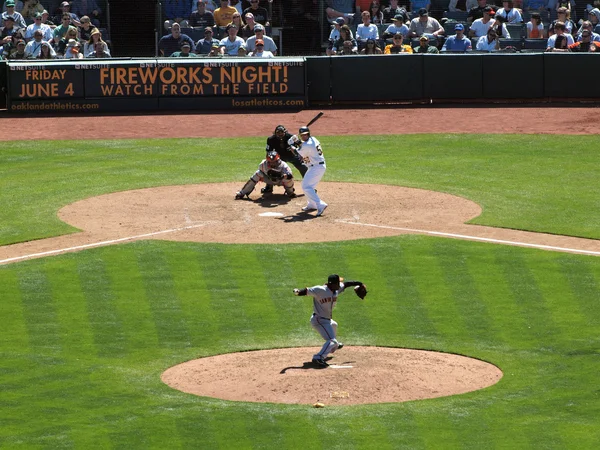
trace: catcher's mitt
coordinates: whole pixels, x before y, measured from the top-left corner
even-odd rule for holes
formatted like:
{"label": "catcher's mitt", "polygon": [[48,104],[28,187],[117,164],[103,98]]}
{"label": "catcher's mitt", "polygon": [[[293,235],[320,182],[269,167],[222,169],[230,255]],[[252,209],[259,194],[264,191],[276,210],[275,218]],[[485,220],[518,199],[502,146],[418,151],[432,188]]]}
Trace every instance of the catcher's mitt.
{"label": "catcher's mitt", "polygon": [[355,287],[354,290],[356,294],[359,298],[364,299],[368,293],[367,288],[365,284],[361,284],[361,285]]}
{"label": "catcher's mitt", "polygon": [[267,173],[268,177],[273,181],[279,181],[284,178],[284,174],[281,173],[281,172],[273,170],[269,170]]}

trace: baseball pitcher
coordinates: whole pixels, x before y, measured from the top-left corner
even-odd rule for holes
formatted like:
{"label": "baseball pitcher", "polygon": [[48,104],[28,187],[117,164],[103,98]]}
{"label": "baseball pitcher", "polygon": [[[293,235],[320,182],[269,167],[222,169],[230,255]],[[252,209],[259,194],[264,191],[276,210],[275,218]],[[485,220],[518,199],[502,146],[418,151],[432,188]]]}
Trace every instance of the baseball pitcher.
{"label": "baseball pitcher", "polygon": [[312,363],[320,367],[326,367],[329,365],[325,360],[328,355],[343,347],[343,344],[337,340],[337,322],[332,319],[332,313],[333,309],[336,305],[338,295],[342,293],[348,287],[355,286],[355,292],[363,300],[367,292],[365,285],[359,281],[346,281],[337,274],[333,274],[328,277],[328,282],[324,285],[319,285],[308,288],[298,289],[293,290],[295,296],[313,296],[313,313],[310,320],[312,326],[323,338],[325,342],[319,353],[313,356]]}
{"label": "baseball pitcher", "polygon": [[294,198],[298,195],[295,194],[293,175],[289,166],[282,160],[277,152],[273,151],[267,154],[267,158],[259,164],[258,169],[241,190],[236,193],[235,199],[242,199],[250,195],[259,181],[262,181],[269,186],[284,186],[286,195],[290,198]]}

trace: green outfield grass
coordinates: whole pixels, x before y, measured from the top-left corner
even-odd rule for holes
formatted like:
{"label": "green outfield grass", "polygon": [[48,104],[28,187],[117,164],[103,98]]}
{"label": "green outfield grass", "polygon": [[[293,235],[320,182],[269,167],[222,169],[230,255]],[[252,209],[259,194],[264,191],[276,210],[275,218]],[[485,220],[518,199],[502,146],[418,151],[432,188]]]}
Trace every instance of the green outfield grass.
{"label": "green outfield grass", "polygon": [[[598,376],[600,365],[600,258],[504,246],[411,235],[321,244],[223,245],[150,241],[100,248],[0,267],[0,448],[337,448],[341,449],[454,448],[553,448],[600,449]],[[160,375],[169,366],[198,357],[245,350],[322,345],[309,325],[310,299],[291,296],[292,287],[322,282],[331,271],[368,282],[371,293],[365,302],[344,294],[336,311],[340,335],[348,345],[372,345],[426,349],[463,354],[495,363],[505,373],[501,381],[490,388],[458,396],[405,403],[314,409],[308,406],[230,402],[184,394],[161,384]],[[328,168],[325,180],[393,184],[448,192],[474,200],[485,208],[476,223],[599,238],[599,137],[414,135],[322,137]],[[82,198],[115,191],[149,186],[246,180],[263,156],[264,139],[130,141],[5,142],[0,152],[0,243],[7,244],[74,231],[55,217],[58,208]]]}

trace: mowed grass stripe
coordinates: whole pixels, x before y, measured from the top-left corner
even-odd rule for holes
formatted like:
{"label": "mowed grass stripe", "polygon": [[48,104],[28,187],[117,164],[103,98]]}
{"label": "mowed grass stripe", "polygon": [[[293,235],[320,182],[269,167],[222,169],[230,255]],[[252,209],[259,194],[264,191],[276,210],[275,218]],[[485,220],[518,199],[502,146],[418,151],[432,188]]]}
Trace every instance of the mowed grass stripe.
{"label": "mowed grass stripe", "polygon": [[[394,319],[399,320],[402,327],[398,325],[383,329],[396,330],[392,340],[400,346],[405,347],[411,345],[415,345],[419,347],[430,345],[438,340],[439,336],[434,323],[430,318],[425,304],[427,300],[421,295],[416,278],[425,269],[421,264],[421,257],[419,252],[415,252],[415,237],[410,236],[395,237],[391,252],[388,245],[385,241],[379,241],[376,255],[380,262],[385,278],[380,284],[386,286],[391,293],[390,300],[392,304],[388,310],[396,312]],[[385,333],[382,337],[388,338],[389,334]]]}
{"label": "mowed grass stripe", "polygon": [[277,436],[277,442],[281,444],[276,448],[287,449],[292,449],[323,448],[327,446],[323,441],[323,436],[318,428],[315,424],[320,418],[320,411],[308,409],[303,405],[299,407],[282,407],[271,429],[271,434]]}
{"label": "mowed grass stripe", "polygon": [[[412,278],[423,307],[429,320],[440,339],[428,348],[435,349],[440,349],[443,342],[452,343],[454,348],[459,348],[465,339],[465,331],[461,322],[461,313],[455,302],[451,301],[452,297],[452,290],[444,281],[444,273],[445,267],[436,252],[439,238],[431,238],[419,237],[409,239],[417,239],[414,245],[405,244],[403,248],[408,260],[413,261]],[[417,342],[410,342],[406,345],[424,348]],[[454,241],[446,241],[446,245],[455,245]],[[445,346],[447,352],[450,348]]]}
{"label": "mowed grass stripe", "polygon": [[543,294],[537,284],[534,276],[536,260],[535,256],[538,251],[525,249],[520,251],[511,251],[500,255],[499,262],[507,284],[510,288],[525,326],[522,330],[520,345],[531,348],[537,348],[538,344],[543,341],[543,346],[550,346],[556,344],[556,339],[561,334],[554,324]]}
{"label": "mowed grass stripe", "polygon": [[85,252],[82,258],[77,259],[78,264],[77,271],[82,292],[85,298],[87,313],[87,320],[93,333],[95,345],[99,357],[121,357],[127,354],[127,345],[125,341],[124,332],[126,325],[118,313],[113,288],[106,270],[106,262],[103,257],[104,251]]}
{"label": "mowed grass stripe", "polygon": [[[572,256],[566,258],[558,254],[553,254],[536,264],[534,275],[537,284],[548,305],[548,311],[557,330],[560,334],[560,338],[556,345],[566,350],[578,341],[581,336],[581,330],[589,328],[589,318],[581,311],[577,296],[584,294],[589,299],[594,293],[587,290],[583,281],[585,265],[576,263],[585,261],[582,257]],[[574,291],[568,278],[579,277],[578,289]],[[582,276],[577,273],[581,270]]]}
{"label": "mowed grass stripe", "polygon": [[60,352],[61,331],[58,324],[56,308],[43,263],[18,265],[19,287],[21,292],[22,306],[31,350],[35,352],[43,352],[47,354],[51,354]]}
{"label": "mowed grass stripe", "polygon": [[[4,270],[0,269],[0,316],[2,319],[2,325],[0,328],[0,352],[27,352],[29,347],[28,332],[26,321],[23,301],[17,272],[13,270]],[[8,366],[6,368],[2,370],[8,370]]]}
{"label": "mowed grass stripe", "polygon": [[181,304],[181,309],[188,327],[192,346],[200,348],[213,346],[212,337],[219,328],[213,311],[209,306],[209,296],[206,281],[201,275],[201,270],[199,260],[204,254],[204,246],[167,243],[162,244],[177,247],[167,254],[168,261],[173,278],[173,285]]}
{"label": "mowed grass stripe", "polygon": [[278,347],[294,347],[306,344],[306,323],[308,316],[305,307],[305,303],[300,297],[294,296],[293,289],[301,286],[297,277],[297,264],[293,264],[303,258],[303,248],[295,245],[274,245],[267,248],[260,246],[255,250],[259,259],[259,265],[256,269],[262,278],[268,297],[264,300],[270,302],[270,309],[275,321],[272,332]]}
{"label": "mowed grass stripe", "polygon": [[218,353],[230,352],[235,348],[243,348],[244,343],[239,334],[238,326],[244,323],[239,306],[239,299],[237,293],[237,285],[233,280],[234,274],[230,272],[224,245],[211,245],[205,247],[200,260],[200,274],[206,284],[207,292],[209,298],[207,306],[212,312],[216,329],[211,335],[213,342],[211,348]]}
{"label": "mowed grass stripe", "polygon": [[116,313],[121,319],[125,325],[122,331],[127,356],[132,362],[137,360],[136,355],[143,355],[150,349],[155,349],[160,347],[157,331],[153,318],[153,313],[146,295],[146,290],[138,263],[139,254],[147,243],[134,243],[112,248],[98,250],[106,255],[107,260],[114,260],[113,264],[108,264],[105,268],[107,278],[112,288]]}
{"label": "mowed grass stripe", "polygon": [[[579,312],[583,317],[588,327],[593,327],[594,331],[590,334],[600,335],[600,323],[598,319],[600,316],[600,265],[596,264],[597,258],[569,258],[560,256],[558,260],[562,273],[572,296],[573,302],[570,307]],[[578,329],[573,331],[578,334]]]}
{"label": "mowed grass stripe", "polygon": [[244,324],[242,325],[244,329],[242,338],[245,342],[243,347],[248,348],[263,347],[273,339],[273,334],[282,334],[283,329],[281,319],[265,291],[266,286],[272,283],[264,277],[260,266],[268,261],[276,262],[277,258],[272,254],[273,248],[267,249],[261,246],[243,246],[240,250],[235,246],[225,246],[224,256],[228,262],[227,267],[232,276],[236,291],[235,300],[242,315]]}
{"label": "mowed grass stripe", "polygon": [[[505,270],[510,269],[503,267],[504,255],[521,250],[498,245],[479,245],[479,252],[474,253],[474,257],[467,262],[468,270],[470,276],[479,293],[479,301],[484,304],[489,317],[489,335],[486,340],[488,348],[494,348],[501,351],[507,351],[520,341],[523,328],[527,328],[526,321],[520,314],[520,306],[515,298],[504,274]],[[509,255],[505,258],[510,259]]]}
{"label": "mowed grass stripe", "polygon": [[82,287],[79,269],[79,259],[70,255],[44,260],[47,273],[50,292],[56,303],[57,319],[60,330],[62,358],[91,359],[99,355],[99,349],[96,344],[96,334],[93,330],[87,300]]}
{"label": "mowed grass stripe", "polygon": [[414,432],[416,424],[414,418],[411,414],[404,414],[401,425],[387,414],[382,412],[379,406],[368,405],[362,408],[360,420],[353,420],[348,422],[349,435],[342,441],[338,440],[336,436],[336,429],[330,439],[336,439],[339,445],[338,448],[370,449],[370,448],[379,450],[403,448],[416,448],[423,447],[423,442],[420,435]]}
{"label": "mowed grass stripe", "polygon": [[452,419],[452,415],[456,414],[456,410],[449,410],[448,406],[443,402],[427,400],[423,403],[420,402],[403,405],[406,409],[408,413],[413,412],[412,416],[414,425],[413,429],[408,431],[416,436],[422,441],[422,445],[415,448],[425,448],[432,449],[444,447],[449,449],[456,448],[463,448],[467,447],[460,439],[455,425]]}
{"label": "mowed grass stripe", "polygon": [[[247,427],[252,427],[257,426],[257,416],[256,411],[249,411],[248,408],[236,408],[234,404],[230,404],[226,409],[221,409],[219,413],[206,416],[205,426],[208,432],[208,435],[213,437],[213,441],[207,442],[207,448],[214,449],[250,449],[254,447],[254,441],[251,433],[249,433]],[[262,432],[262,427],[258,426],[258,432]]]}
{"label": "mowed grass stripe", "polygon": [[[455,308],[460,316],[461,328],[465,330],[464,336],[479,345],[488,342],[492,325],[485,303],[481,301],[477,286],[470,273],[468,262],[473,259],[477,259],[480,251],[472,252],[481,248],[477,244],[466,246],[461,242],[455,242],[451,245],[438,239],[434,245],[434,250],[442,267],[442,271],[444,275],[444,280],[451,292],[451,296],[448,300],[455,304]],[[483,252],[486,246],[481,246]]]}
{"label": "mowed grass stripe", "polygon": [[182,311],[181,305],[175,289],[172,273],[168,263],[167,249],[157,245],[145,245],[138,251],[138,265],[143,281],[146,298],[150,307],[158,341],[160,348],[179,349],[191,347],[191,338],[186,318]]}

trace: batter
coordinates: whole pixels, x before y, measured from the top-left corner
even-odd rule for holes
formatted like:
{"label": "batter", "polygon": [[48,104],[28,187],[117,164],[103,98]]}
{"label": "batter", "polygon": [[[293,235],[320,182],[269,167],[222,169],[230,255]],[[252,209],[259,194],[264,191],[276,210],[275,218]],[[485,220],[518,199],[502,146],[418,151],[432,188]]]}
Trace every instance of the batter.
{"label": "batter", "polygon": [[298,289],[293,290],[295,296],[313,296],[313,313],[310,320],[312,326],[323,338],[325,342],[319,353],[315,354],[312,359],[312,363],[320,367],[327,367],[330,365],[324,360],[328,355],[343,347],[343,344],[337,340],[337,322],[332,319],[332,313],[333,309],[336,305],[338,295],[345,291],[345,287],[360,286],[364,284],[359,281],[346,281],[337,274],[333,274],[328,277],[328,282],[324,285],[319,285],[308,288]]}
{"label": "batter", "polygon": [[307,205],[301,209],[304,211],[310,211],[317,210],[317,217],[321,216],[329,204],[322,201],[318,195],[316,190],[316,186],[324,175],[326,170],[325,160],[320,142],[315,138],[310,135],[310,131],[308,127],[301,127],[299,130],[300,139],[295,135],[290,138],[288,142],[302,158],[304,163],[308,168],[301,183],[302,189],[308,199]]}

